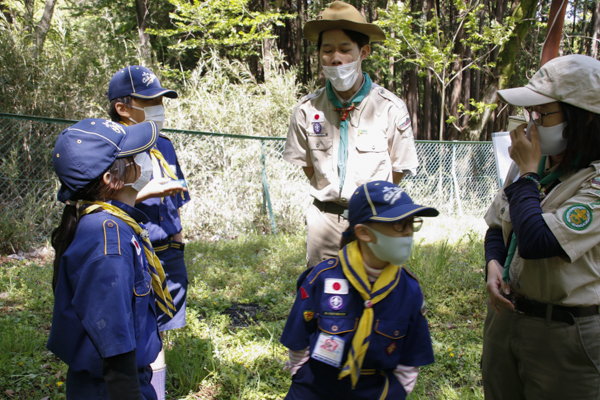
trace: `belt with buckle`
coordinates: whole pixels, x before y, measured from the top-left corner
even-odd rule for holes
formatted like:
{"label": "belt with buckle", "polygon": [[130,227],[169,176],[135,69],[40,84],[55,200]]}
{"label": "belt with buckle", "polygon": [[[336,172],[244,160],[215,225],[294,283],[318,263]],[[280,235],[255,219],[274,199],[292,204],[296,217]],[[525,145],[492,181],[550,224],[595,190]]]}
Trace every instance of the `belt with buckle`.
{"label": "belt with buckle", "polygon": [[549,315],[552,321],[564,322],[572,326],[575,323],[574,318],[591,316],[599,314],[599,306],[595,305],[583,307],[570,307],[538,302],[525,298],[515,296],[514,301],[515,309],[522,314],[529,316],[547,319]]}
{"label": "belt with buckle", "polygon": [[153,248],[155,252],[155,253],[165,251],[169,249],[170,248],[178,249],[182,251],[184,251],[185,245],[184,243],[176,242],[171,238],[165,240],[159,241],[152,243]]}
{"label": "belt with buckle", "polygon": [[345,210],[347,210],[348,206],[343,206],[339,204],[332,202],[323,202],[319,200],[315,199],[314,199],[313,203],[320,211],[337,215],[343,215]]}

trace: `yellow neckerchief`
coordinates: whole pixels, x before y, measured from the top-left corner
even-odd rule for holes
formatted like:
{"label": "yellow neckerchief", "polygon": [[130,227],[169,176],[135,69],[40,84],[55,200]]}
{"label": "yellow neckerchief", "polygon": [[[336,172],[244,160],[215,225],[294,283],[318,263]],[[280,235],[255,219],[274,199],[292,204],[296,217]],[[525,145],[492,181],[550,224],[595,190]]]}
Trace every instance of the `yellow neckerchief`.
{"label": "yellow neckerchief", "polygon": [[89,206],[80,211],[80,217],[89,214],[94,211],[101,209],[114,216],[122,220],[133,229],[136,234],[142,237],[144,252],[149,265],[149,271],[152,277],[152,286],[154,291],[157,304],[161,310],[172,318],[172,312],[168,309],[176,310],[173,304],[172,298],[168,290],[164,271],[159,259],[155,254],[147,233],[142,235],[143,229],[136,221],[125,212],[116,206],[100,201],[82,201],[82,206],[89,205]]}
{"label": "yellow neckerchief", "polygon": [[345,276],[365,301],[365,307],[359,321],[358,327],[352,342],[352,346],[348,354],[348,358],[339,375],[338,380],[350,374],[352,383],[352,389],[354,389],[359,378],[362,365],[369,345],[373,324],[374,316],[373,305],[384,299],[398,284],[401,274],[401,267],[396,265],[388,264],[375,282],[371,285],[364,267],[358,241],[353,241],[343,249],[339,251],[339,256]]}
{"label": "yellow neckerchief", "polygon": [[[178,180],[178,178],[172,170],[162,154],[155,146],[150,150],[150,154],[153,159],[153,163],[155,160],[161,168],[164,177],[166,175],[174,180]],[[122,121],[118,121],[125,126],[130,126],[126,122]],[[183,191],[181,193],[182,199],[185,199]],[[164,200],[164,198],[161,198],[161,204]]]}

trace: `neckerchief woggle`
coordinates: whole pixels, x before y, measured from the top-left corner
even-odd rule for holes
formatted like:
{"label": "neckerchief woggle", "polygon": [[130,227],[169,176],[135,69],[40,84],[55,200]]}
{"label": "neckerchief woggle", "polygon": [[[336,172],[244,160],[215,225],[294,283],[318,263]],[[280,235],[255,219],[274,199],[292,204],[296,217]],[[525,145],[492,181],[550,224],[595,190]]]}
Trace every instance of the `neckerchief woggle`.
{"label": "neckerchief woggle", "polygon": [[[157,161],[160,166],[164,176],[165,174],[169,177],[174,180],[178,180],[178,178],[175,174],[171,169],[169,165],[160,151],[155,146],[150,150],[150,154],[153,159]],[[180,192],[182,199],[185,199],[183,192]],[[128,126],[124,121],[118,121],[122,124]],[[164,198],[161,198],[161,204],[164,200]]]}
{"label": "neckerchief woggle", "polygon": [[[504,266],[503,274],[502,278],[505,283],[508,283],[510,279],[510,271],[509,273],[510,265],[516,252],[517,244],[517,239],[513,229],[513,231],[509,247],[506,260]],[[537,173],[539,177],[543,177],[540,181],[540,185],[544,186],[550,183],[559,178],[563,173],[557,169],[553,171],[546,176],[544,176],[544,173],[547,156],[542,156],[541,160],[539,164]]]}
{"label": "neckerchief woggle", "polygon": [[347,360],[338,376],[339,380],[350,375],[353,390],[360,378],[361,368],[369,346],[373,326],[374,316],[373,305],[384,299],[398,284],[401,274],[401,266],[389,264],[385,267],[376,281],[372,285],[369,281],[364,265],[358,242],[358,240],[350,243],[343,249],[339,251],[339,256],[342,266],[344,275],[363,298],[365,307],[359,321],[358,326],[349,351]]}
{"label": "neckerchief woggle", "polygon": [[340,181],[339,186],[340,190],[342,189],[344,182],[347,168],[348,148],[348,120],[349,114],[369,93],[371,88],[372,82],[368,74],[363,72],[363,75],[365,80],[362,87],[353,97],[350,101],[349,106],[344,107],[336,95],[329,79],[326,84],[327,95],[334,107],[334,110],[340,112],[340,140],[338,152],[338,161],[337,163]]}
{"label": "neckerchief woggle", "polygon": [[157,305],[163,312],[172,318],[173,316],[170,310],[176,310],[172,298],[168,289],[164,271],[160,261],[155,254],[150,241],[147,235],[141,235],[143,230],[141,226],[131,217],[125,212],[119,208],[106,202],[96,201],[82,201],[82,206],[90,205],[79,212],[81,217],[100,209],[120,219],[133,229],[136,234],[142,237],[144,252],[149,265],[149,269],[152,279],[152,285],[154,292]]}

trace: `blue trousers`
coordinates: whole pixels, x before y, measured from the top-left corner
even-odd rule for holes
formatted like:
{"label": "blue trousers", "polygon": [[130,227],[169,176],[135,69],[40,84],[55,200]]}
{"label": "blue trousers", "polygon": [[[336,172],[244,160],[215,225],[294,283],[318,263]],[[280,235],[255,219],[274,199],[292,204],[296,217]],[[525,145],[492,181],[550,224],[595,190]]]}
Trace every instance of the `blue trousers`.
{"label": "blue trousers", "polygon": [[[106,384],[102,378],[93,378],[90,373],[86,371],[76,372],[69,368],[67,375],[66,384],[67,400],[110,400]],[[145,400],[157,400],[157,396],[155,391],[151,384],[152,372],[150,366],[146,366],[138,371],[139,379],[142,395]]]}
{"label": "blue trousers", "polygon": [[[307,363],[302,366],[292,378],[292,383],[285,400],[329,400],[333,399],[356,400],[402,400],[406,398],[406,392],[392,371],[377,372],[370,375],[362,374],[355,389],[351,389],[351,380],[348,376],[339,381],[338,376],[340,370],[310,358]],[[387,380],[388,386],[387,395],[383,393]]]}
{"label": "blue trousers", "polygon": [[[170,247],[163,251],[157,251],[156,254],[162,263],[165,273],[168,287],[176,309],[173,313],[173,318],[169,317],[157,307],[157,321],[160,332],[181,328],[186,325],[185,315],[188,280],[187,270],[184,259],[184,253],[181,248]],[[177,244],[179,242],[172,242]]]}

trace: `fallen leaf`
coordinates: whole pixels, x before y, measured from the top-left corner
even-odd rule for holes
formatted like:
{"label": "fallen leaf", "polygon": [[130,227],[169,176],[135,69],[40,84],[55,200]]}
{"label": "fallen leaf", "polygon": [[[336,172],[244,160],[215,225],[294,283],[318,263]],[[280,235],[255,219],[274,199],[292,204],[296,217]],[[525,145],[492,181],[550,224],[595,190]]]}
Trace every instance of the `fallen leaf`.
{"label": "fallen leaf", "polygon": [[15,392],[9,389],[8,388],[5,392],[6,395],[10,397],[14,397],[15,393]]}

